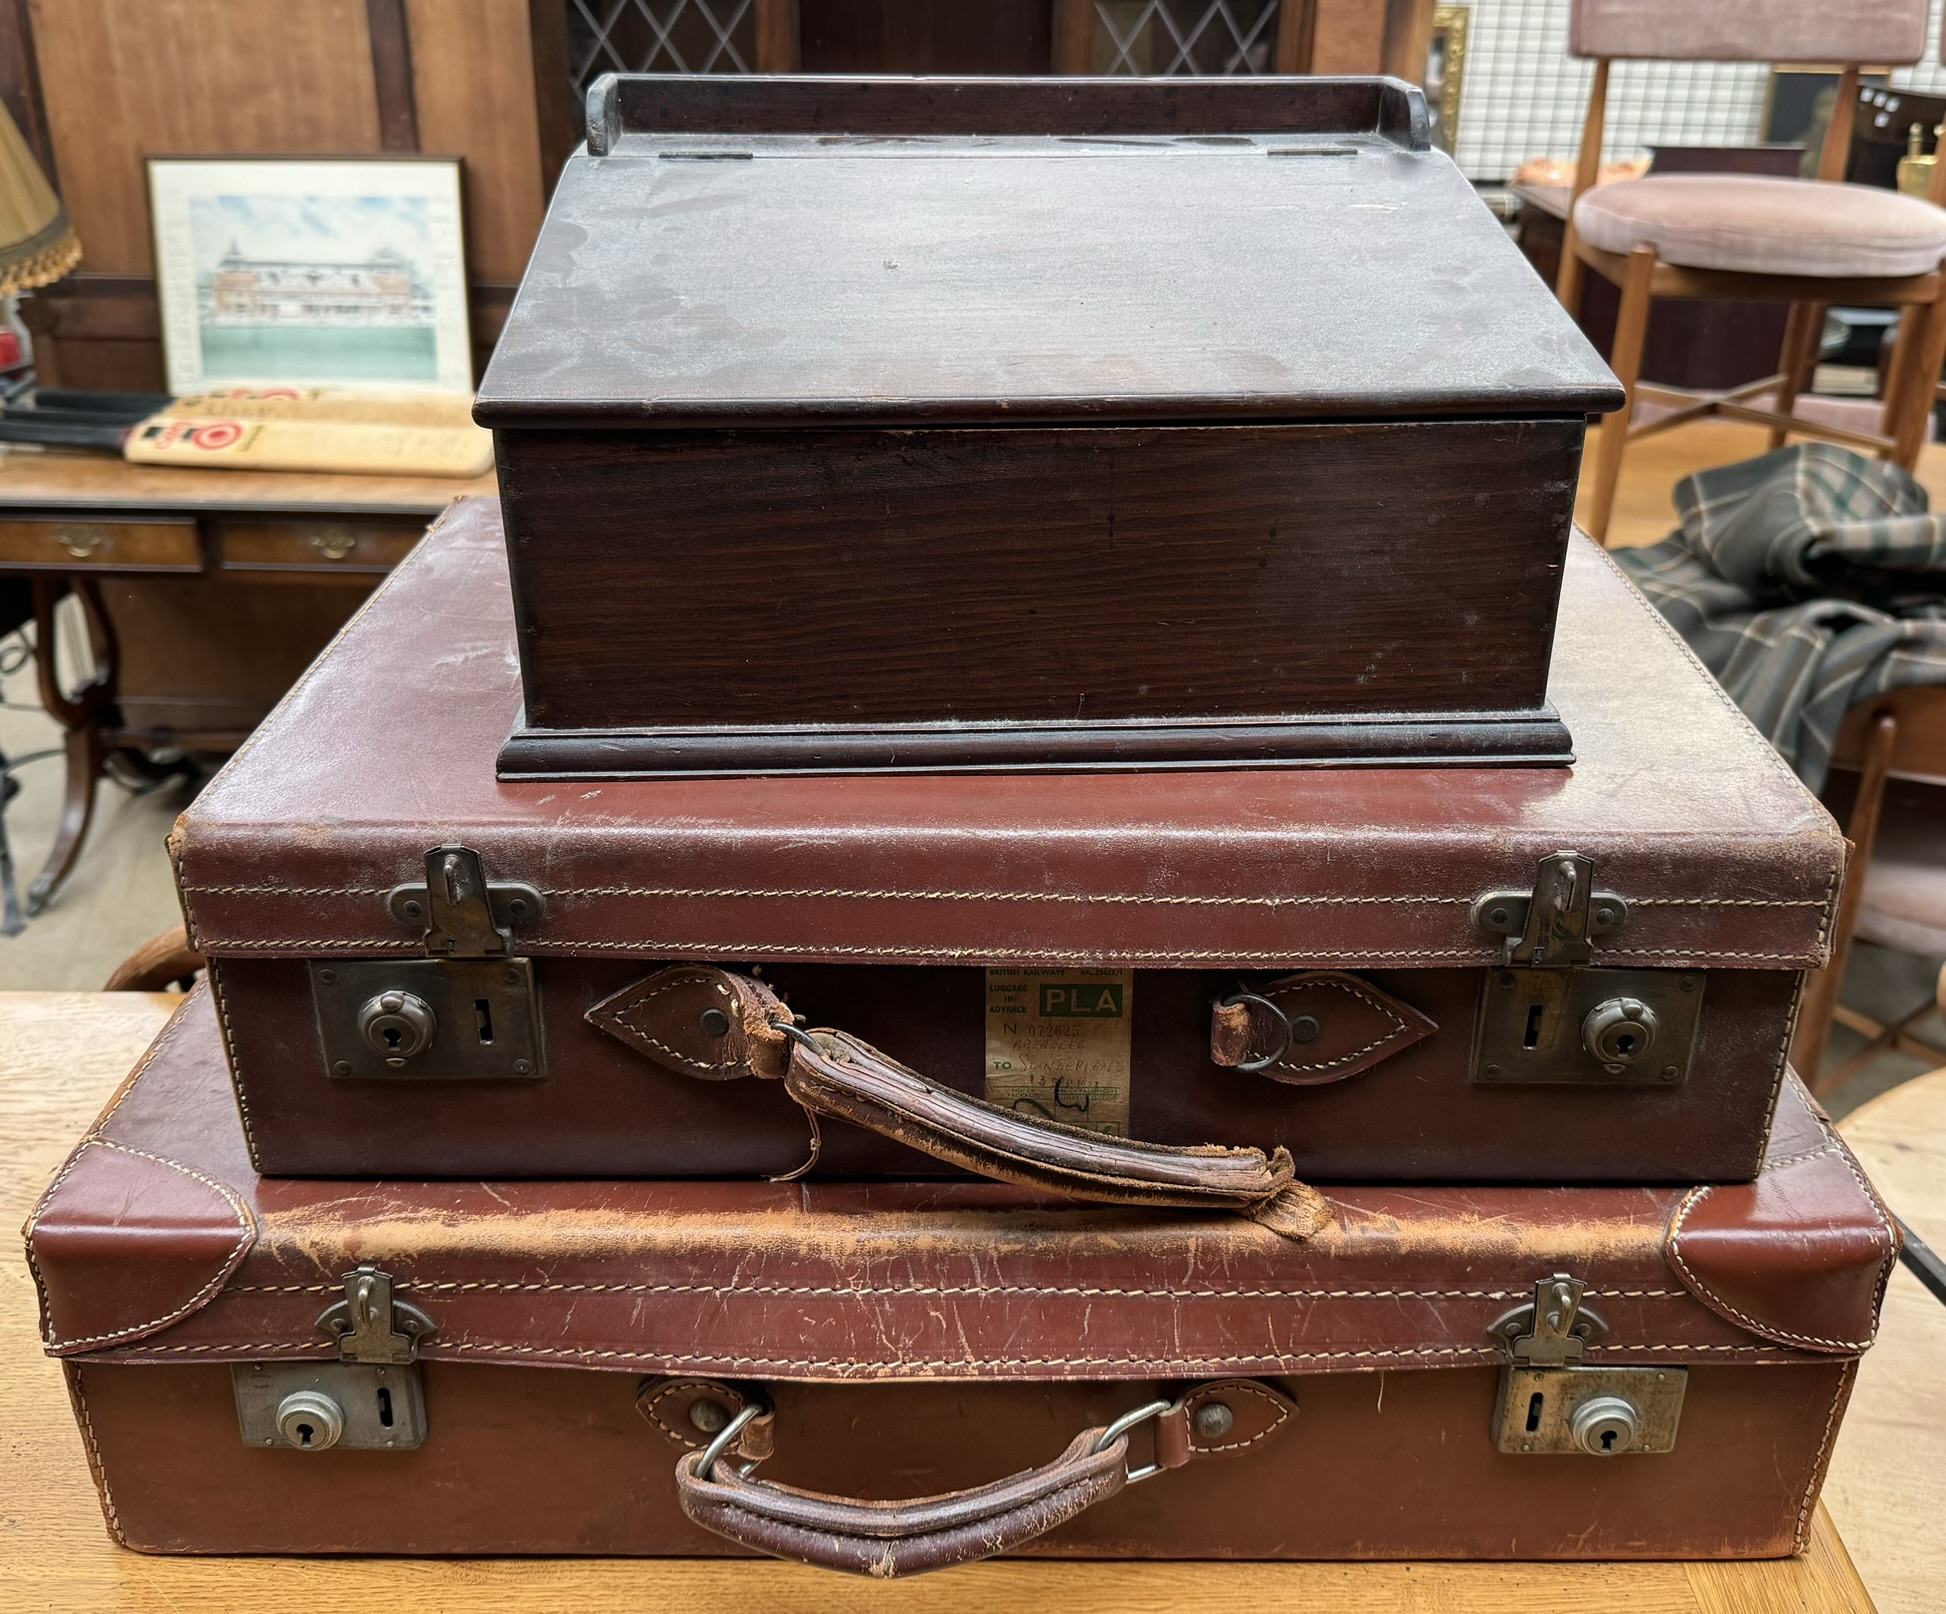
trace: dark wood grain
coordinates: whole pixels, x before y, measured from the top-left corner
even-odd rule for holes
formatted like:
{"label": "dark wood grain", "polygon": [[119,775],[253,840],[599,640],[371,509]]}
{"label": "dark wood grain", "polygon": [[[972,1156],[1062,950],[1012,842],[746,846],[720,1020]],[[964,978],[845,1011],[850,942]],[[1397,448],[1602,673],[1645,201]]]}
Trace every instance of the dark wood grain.
{"label": "dark wood grain", "polygon": [[801,45],[800,65],[806,73],[936,74],[1036,74],[1048,71],[1051,51],[1051,7],[1048,0],[984,0],[976,6],[961,0],[797,0]]}
{"label": "dark wood grain", "polygon": [[1047,725],[1397,713],[1539,715],[1582,430],[1578,420],[1403,425],[765,433],[502,433],[501,471],[531,725],[540,728],[728,728],[785,724],[992,723]]}
{"label": "dark wood grain", "polygon": [[404,0],[365,0],[372,71],[382,149],[392,152],[416,152],[420,146],[408,22]]}
{"label": "dark wood grain", "polygon": [[816,77],[625,75],[618,80],[617,109],[623,134],[689,131],[770,133],[1167,134],[1374,132],[1421,151],[1428,145],[1422,92],[1398,82],[1372,78],[1186,77],[1162,80],[1013,78],[849,79]]}

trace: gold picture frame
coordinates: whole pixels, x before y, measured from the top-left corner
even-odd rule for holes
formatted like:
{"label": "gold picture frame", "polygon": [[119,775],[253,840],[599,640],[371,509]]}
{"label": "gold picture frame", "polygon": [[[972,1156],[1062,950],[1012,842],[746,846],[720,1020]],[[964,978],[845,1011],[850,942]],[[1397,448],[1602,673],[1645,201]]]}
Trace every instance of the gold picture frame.
{"label": "gold picture frame", "polygon": [[1471,5],[1443,4],[1434,7],[1432,31],[1424,86],[1432,119],[1432,143],[1451,156],[1456,146],[1463,88]]}

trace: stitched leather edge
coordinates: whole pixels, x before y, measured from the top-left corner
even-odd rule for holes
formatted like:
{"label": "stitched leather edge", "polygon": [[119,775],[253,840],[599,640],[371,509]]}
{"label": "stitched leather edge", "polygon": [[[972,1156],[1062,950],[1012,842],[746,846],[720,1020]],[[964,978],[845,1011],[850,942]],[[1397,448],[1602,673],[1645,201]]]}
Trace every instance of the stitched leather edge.
{"label": "stitched leather edge", "polygon": [[[1798,1333],[1757,1320],[1727,1301],[1699,1278],[1681,1254],[1680,1237],[1685,1220],[1715,1189],[1713,1185],[1693,1189],[1682,1200],[1672,1217],[1666,1239],[1668,1258],[1691,1291],[1713,1309],[1765,1339],[1827,1352],[1863,1352],[1875,1342],[1885,1293],[1901,1242],[1886,1208],[1827,1119],[1814,1109],[1828,1137],[1827,1149],[1839,1157],[1869,1203],[1886,1242],[1871,1308],[1871,1328],[1862,1340],[1833,1339]],[[1792,1158],[1807,1159],[1827,1151],[1819,1149]]]}
{"label": "stitched leather edge", "polygon": [[[1261,897],[936,889],[917,891],[890,889],[827,887],[795,888],[605,886],[541,888],[544,897],[636,897],[676,900],[758,899],[763,900],[842,900],[956,902],[1042,902],[1092,906],[1132,905],[1137,906],[1283,907],[1417,905],[1470,908],[1473,899],[1449,894],[1408,894],[1385,896],[1290,895]],[[385,896],[392,887],[360,886],[294,886],[256,885],[183,886],[193,894],[288,896]],[[1630,907],[1746,908],[1825,907],[1820,899],[1785,899],[1651,897],[1630,899]]]}
{"label": "stitched leather edge", "polygon": [[262,1165],[247,1094],[241,1059],[235,1041],[227,996],[221,979],[220,960],[207,959],[205,979],[216,1013],[224,1048],[226,1068],[236,1103],[247,1154],[253,1169],[261,1174]]}
{"label": "stitched leather edge", "polygon": [[[819,1381],[897,1381],[919,1373],[945,1381],[960,1381],[994,1370],[1109,1369],[1121,1376],[1204,1379],[1219,1368],[1266,1376],[1301,1371],[1301,1363],[1347,1361],[1505,1363],[1505,1350],[1496,1346],[1370,1348],[1255,1356],[982,1358],[965,1356],[880,1363],[841,1362],[825,1358],[730,1357],[647,1351],[534,1346],[504,1342],[438,1338],[425,1343],[421,1359],[434,1360],[450,1355],[517,1360],[532,1358],[612,1364],[634,1370],[687,1376],[746,1377],[781,1371],[800,1372]],[[332,1359],[329,1346],[297,1346],[287,1338],[268,1341],[218,1341],[171,1345],[132,1345],[101,1354],[103,1359],[141,1360],[166,1355]],[[1772,1362],[1804,1362],[1807,1354],[1791,1347],[1762,1344],[1699,1343],[1591,1346],[1589,1350],[1615,1360],[1647,1355],[1665,1359],[1746,1357]]]}
{"label": "stitched leather edge", "polygon": [[1825,1423],[1820,1443],[1797,1517],[1794,1535],[1794,1550],[1802,1554],[1808,1547],[1808,1528],[1813,1508],[1822,1491],[1840,1415],[1847,1403],[1858,1364],[1856,1357],[1842,1364],[1837,1387]]}
{"label": "stitched leather edge", "polygon": [[[1216,1299],[1461,1299],[1499,1301],[1531,1298],[1532,1289],[1453,1290],[1234,1288],[1140,1288],[1097,1286],[1013,1284],[985,1285],[840,1285],[632,1283],[576,1283],[406,1279],[396,1285],[397,1294],[508,1293],[574,1293],[695,1294],[745,1296],[864,1298],[1000,1296],[1095,1298],[1143,1298],[1170,1301]],[[230,1293],[314,1293],[322,1296],[342,1294],[342,1284],[320,1282],[309,1284],[232,1286]],[[1604,1291],[1588,1288],[1587,1299],[1692,1299],[1691,1291],[1683,1288]]]}
{"label": "stitched leather edge", "polygon": [[[26,1232],[34,1276],[43,1297],[43,1345],[49,1354],[64,1355],[138,1339],[163,1330],[199,1309],[223,1287],[256,1239],[256,1226],[250,1211],[230,1188],[201,1172],[166,1157],[91,1135],[78,1147],[37,1206]],[[148,1160],[176,1171],[214,1190],[231,1208],[240,1226],[236,1243],[212,1276],[187,1302],[158,1317],[96,1335],[62,1339],[55,1334],[45,1303],[46,1287],[37,1262],[31,1257],[32,1239],[56,1190],[66,1181],[89,1149],[103,1149]]]}
{"label": "stitched leather edge", "polygon": [[74,1361],[63,1361],[62,1366],[69,1394],[84,1441],[84,1449],[110,1536],[119,1546],[128,1547],[129,1543],[114,1502],[107,1472],[86,1400],[82,1364]]}
{"label": "stitched leather edge", "polygon": [[[1081,954],[1072,949],[1046,948],[883,946],[867,944],[815,945],[648,937],[616,940],[552,940],[523,947],[529,957],[576,956],[594,953],[630,953],[649,959],[677,955],[738,959],[883,957],[911,963],[1005,961],[1110,967],[1122,964],[1213,964],[1236,968],[1308,968],[1354,970],[1404,963],[1442,961],[1480,967],[1499,967],[1504,961],[1487,947],[1322,953],[1253,953],[1232,948],[1184,949],[1110,949]],[[417,956],[416,944],[394,936],[381,938],[224,938],[201,943],[201,951],[239,956],[279,957],[318,952],[352,952],[389,956]],[[1739,961],[1803,969],[1814,966],[1802,952],[1636,948],[1604,950],[1598,961],[1606,967],[1669,960],[1699,968]]]}

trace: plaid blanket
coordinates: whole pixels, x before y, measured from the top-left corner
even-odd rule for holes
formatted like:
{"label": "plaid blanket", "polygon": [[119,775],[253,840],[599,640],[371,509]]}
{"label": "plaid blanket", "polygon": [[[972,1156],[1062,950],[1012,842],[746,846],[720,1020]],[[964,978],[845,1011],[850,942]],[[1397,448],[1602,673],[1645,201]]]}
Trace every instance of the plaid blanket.
{"label": "plaid blanket", "polygon": [[1657,546],[1616,550],[1612,556],[1677,630],[1741,708],[1814,791],[1823,786],[1837,732],[1848,709],[1889,690],[1920,684],[1946,684],[1946,514],[1929,514],[1926,491],[1904,470],[1833,445],[1809,442],[1685,478],[1674,491],[1682,526]]}

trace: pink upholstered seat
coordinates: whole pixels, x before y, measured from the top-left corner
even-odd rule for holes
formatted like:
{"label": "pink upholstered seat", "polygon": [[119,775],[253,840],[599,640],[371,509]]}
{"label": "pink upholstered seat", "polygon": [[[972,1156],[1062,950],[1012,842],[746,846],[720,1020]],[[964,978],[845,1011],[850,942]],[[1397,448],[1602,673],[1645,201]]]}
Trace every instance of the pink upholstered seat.
{"label": "pink upholstered seat", "polygon": [[1946,256],[1946,211],[1913,197],[1872,187],[1759,176],[1719,174],[1671,174],[1603,186],[1584,193],[1574,208],[1574,226],[1584,242],[1603,251],[1624,254],[1638,246],[1653,246],[1660,260],[1678,266],[1760,274],[1832,277],[1887,277],[1931,273]]}

